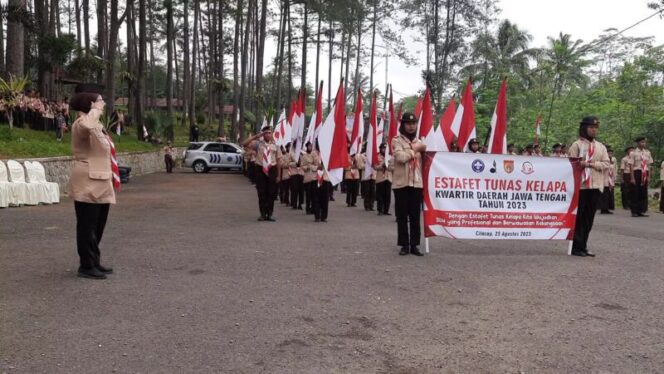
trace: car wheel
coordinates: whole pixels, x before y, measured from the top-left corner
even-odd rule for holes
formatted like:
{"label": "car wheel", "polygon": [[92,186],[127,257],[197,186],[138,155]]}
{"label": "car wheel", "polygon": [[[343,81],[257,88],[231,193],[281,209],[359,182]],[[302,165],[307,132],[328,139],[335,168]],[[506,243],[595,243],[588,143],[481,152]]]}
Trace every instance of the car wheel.
{"label": "car wheel", "polygon": [[193,168],[194,172],[199,173],[205,173],[209,170],[208,169],[204,161],[200,160],[198,160],[193,164]]}

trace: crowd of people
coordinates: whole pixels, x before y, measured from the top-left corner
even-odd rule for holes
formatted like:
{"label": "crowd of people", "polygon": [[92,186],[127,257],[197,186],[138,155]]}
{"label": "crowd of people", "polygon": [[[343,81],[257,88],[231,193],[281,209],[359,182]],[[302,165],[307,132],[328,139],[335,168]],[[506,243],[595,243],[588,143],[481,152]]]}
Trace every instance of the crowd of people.
{"label": "crowd of people", "polygon": [[[539,144],[530,144],[518,150],[513,143],[507,146],[508,154],[538,157],[565,157],[580,158],[579,164],[582,169],[582,181],[572,254],[580,257],[595,256],[586,246],[596,211],[610,215],[615,210],[614,187],[622,175],[622,208],[631,209],[632,217],[647,217],[648,203],[648,183],[651,178],[652,157],[646,146],[646,137],[636,138],[636,147],[627,147],[625,157],[618,163],[610,146],[605,146],[595,139],[599,128],[599,120],[595,117],[586,117],[580,122],[579,139],[568,147],[556,142],[548,156],[544,155]],[[360,196],[366,211],[377,211],[378,216],[389,215],[392,192],[395,199],[395,212],[398,229],[397,243],[400,248],[399,255],[420,255],[420,210],[422,206],[422,154],[427,148],[416,136],[418,119],[411,113],[404,113],[401,119],[398,136],[392,140],[392,156],[386,164],[386,143],[380,144],[378,166],[367,166],[366,146],[358,154],[351,155],[340,186],[347,207],[355,207]],[[327,222],[329,201],[334,201],[334,192],[338,186],[332,186],[322,164],[317,144],[307,143],[298,162],[294,142],[281,147],[275,145],[271,127],[267,126],[244,142],[246,174],[257,189],[260,213],[259,221],[274,221],[274,204],[276,200],[294,210],[303,210],[305,214],[314,216],[316,222]],[[486,153],[486,147],[482,147],[477,139],[470,139],[466,153]],[[452,141],[450,151],[460,152],[459,147]],[[660,177],[664,182],[664,162],[661,163]],[[664,201],[659,208],[664,213]]]}
{"label": "crowd of people", "polygon": [[34,130],[53,131],[56,133],[56,139],[61,142],[63,133],[68,131],[70,121],[69,112],[70,109],[68,97],[65,97],[61,100],[50,100],[40,96],[39,92],[34,90],[30,90],[23,94],[19,95],[17,102],[17,106],[13,108],[6,107],[5,104],[0,104],[0,114],[7,122],[10,109],[13,119],[14,125],[18,127],[27,127]]}

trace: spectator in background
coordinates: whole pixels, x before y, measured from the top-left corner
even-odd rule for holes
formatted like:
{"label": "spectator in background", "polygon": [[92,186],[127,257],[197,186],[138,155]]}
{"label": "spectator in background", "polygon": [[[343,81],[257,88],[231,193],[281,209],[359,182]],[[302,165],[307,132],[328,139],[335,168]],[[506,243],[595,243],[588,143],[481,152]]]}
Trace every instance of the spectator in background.
{"label": "spectator in background", "polygon": [[55,118],[56,134],[56,138],[58,142],[62,141],[63,134],[68,131],[67,130],[67,124],[65,119],[64,110],[61,110],[56,113]]}
{"label": "spectator in background", "polygon": [[166,145],[163,149],[164,153],[164,159],[167,173],[172,173],[172,170],[175,162],[174,161],[175,150],[172,146],[170,141],[168,141]]}

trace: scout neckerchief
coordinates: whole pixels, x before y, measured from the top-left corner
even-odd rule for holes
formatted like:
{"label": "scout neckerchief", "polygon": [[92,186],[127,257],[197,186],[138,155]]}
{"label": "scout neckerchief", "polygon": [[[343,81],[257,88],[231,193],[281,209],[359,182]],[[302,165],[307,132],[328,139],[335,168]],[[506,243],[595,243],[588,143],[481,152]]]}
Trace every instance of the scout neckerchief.
{"label": "scout neckerchief", "polygon": [[[592,160],[594,155],[595,149],[594,141],[590,142],[585,139],[583,139],[584,142],[588,142],[588,149],[585,155],[585,162],[590,163]],[[586,186],[586,187],[590,188],[591,184],[592,174],[591,168],[587,167],[584,169],[583,176],[583,182]]]}
{"label": "scout neckerchief", "polygon": [[641,162],[642,177],[643,185],[647,185],[649,180],[648,159],[646,155],[645,150],[646,149],[642,150],[640,154]]}
{"label": "scout neckerchief", "polygon": [[271,150],[268,144],[264,143],[262,155],[262,167],[264,174],[268,175],[271,165],[270,160]]}
{"label": "scout neckerchief", "polygon": [[[411,173],[413,176],[413,183],[419,181],[419,177],[418,179],[416,171],[419,167],[419,160],[414,155],[413,157],[409,162],[409,169],[408,167],[409,175],[409,181]],[[402,134],[402,138],[406,140],[411,147],[412,150],[412,142],[406,137]]]}
{"label": "scout neckerchief", "polygon": [[104,132],[107,138],[111,150],[110,157],[113,181],[113,186],[117,191],[121,191],[121,182],[120,178],[115,146],[111,136]]}

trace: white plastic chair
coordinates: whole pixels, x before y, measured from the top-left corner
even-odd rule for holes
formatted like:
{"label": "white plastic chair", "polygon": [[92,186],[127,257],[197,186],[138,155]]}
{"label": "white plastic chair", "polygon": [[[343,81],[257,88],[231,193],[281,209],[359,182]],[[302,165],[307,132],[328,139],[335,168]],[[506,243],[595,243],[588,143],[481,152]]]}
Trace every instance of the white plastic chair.
{"label": "white plastic chair", "polygon": [[9,206],[11,202],[11,198],[12,192],[11,185],[8,180],[8,176],[7,169],[4,162],[0,161],[0,208],[5,208]]}
{"label": "white plastic chair", "polygon": [[52,204],[56,204],[60,202],[60,191],[58,183],[50,182],[46,180],[45,170],[44,165],[37,161],[32,161],[32,167],[33,167],[38,181],[46,186],[49,197]]}
{"label": "white plastic chair", "polygon": [[28,184],[25,179],[25,174],[23,166],[15,160],[7,160],[7,166],[9,173],[9,178],[12,185],[12,191],[13,201],[15,201],[15,205],[37,205],[39,201],[38,197],[37,186],[33,184]]}
{"label": "white plastic chair", "polygon": [[37,197],[38,203],[47,204],[51,204],[51,197],[47,185],[41,181],[38,174],[38,171],[35,167],[32,161],[25,161],[24,165],[26,173],[26,181],[31,189],[35,191]]}

